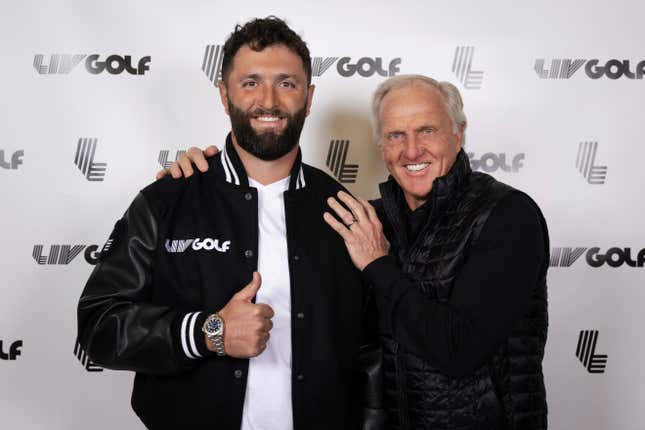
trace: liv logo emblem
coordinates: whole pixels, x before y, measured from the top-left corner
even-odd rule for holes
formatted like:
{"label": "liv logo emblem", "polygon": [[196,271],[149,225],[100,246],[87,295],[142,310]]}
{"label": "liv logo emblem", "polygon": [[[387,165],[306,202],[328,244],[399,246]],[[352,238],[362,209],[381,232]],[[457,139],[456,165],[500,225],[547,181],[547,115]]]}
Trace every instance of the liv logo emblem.
{"label": "liv logo emblem", "polygon": [[463,85],[467,89],[480,89],[482,85],[484,72],[482,71],[473,70],[472,65],[474,56],[475,48],[471,46],[457,46],[455,51],[452,68],[452,71]]}
{"label": "liv logo emblem", "polygon": [[346,163],[350,140],[331,140],[327,157],[326,164],[334,176],[342,183],[355,183],[358,173],[359,164],[348,164]]}
{"label": "liv logo emblem", "polygon": [[173,162],[177,160],[180,156],[186,152],[185,150],[179,150],[176,152],[174,160],[169,160],[169,156],[170,152],[169,150],[161,150],[159,154],[158,161],[162,168],[167,169],[173,164]]}
{"label": "liv logo emblem", "polygon": [[102,372],[103,368],[95,364],[89,357],[84,349],[83,349],[78,340],[76,340],[74,351],[74,354],[79,361],[85,368],[89,372]]}
{"label": "liv logo emblem", "polygon": [[576,356],[589,373],[604,373],[606,368],[608,356],[605,354],[596,354],[596,349],[599,332],[598,330],[582,330],[580,332],[576,352]]}
{"label": "liv logo emblem", "polygon": [[600,185],[605,183],[607,174],[607,166],[596,165],[596,158],[598,146],[598,142],[592,141],[586,141],[584,142],[580,142],[578,149],[578,153],[576,161],[576,167],[589,184]]}
{"label": "liv logo emblem", "polygon": [[79,138],[75,158],[74,163],[85,177],[89,181],[103,181],[106,173],[107,163],[103,163],[95,162],[94,159],[96,152],[98,138]]}
{"label": "liv logo emblem", "polygon": [[202,63],[202,70],[209,80],[216,86],[221,77],[221,69],[223,57],[222,45],[206,45]]}

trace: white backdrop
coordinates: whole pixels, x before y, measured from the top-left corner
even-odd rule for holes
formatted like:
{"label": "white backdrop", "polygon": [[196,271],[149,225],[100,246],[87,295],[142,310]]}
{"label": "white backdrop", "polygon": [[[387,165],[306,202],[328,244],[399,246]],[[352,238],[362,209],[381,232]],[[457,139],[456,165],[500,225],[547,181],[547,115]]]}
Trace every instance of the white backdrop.
{"label": "white backdrop", "polygon": [[[461,89],[469,122],[466,147],[475,163],[484,159],[495,177],[530,193],[540,205],[548,221],[554,256],[582,247],[581,256],[567,267],[551,267],[549,275],[550,328],[545,363],[550,428],[645,430],[642,316],[644,268],[621,262],[612,250],[615,263],[594,267],[587,262],[588,248],[630,248],[633,261],[645,246],[642,161],[645,157],[644,80],[638,78],[638,63],[645,59],[641,24],[645,8],[642,2],[615,1],[596,6],[584,0],[518,3],[502,0],[449,2],[401,1],[360,3],[344,1],[310,2],[266,2],[164,1],[31,1],[3,2],[0,31],[2,73],[0,115],[1,276],[0,305],[0,414],[3,429],[142,429],[129,404],[132,375],[83,365],[74,354],[77,299],[92,268],[84,255],[88,246],[101,245],[137,191],[153,180],[161,150],[174,154],[190,146],[221,145],[229,127],[215,88],[201,68],[207,45],[221,45],[236,23],[271,14],[283,17],[308,43],[313,57],[331,58],[328,70],[313,79],[316,89],[313,108],[301,138],[305,161],[324,169],[331,140],[349,140],[346,165],[358,164],[356,182],[344,184],[353,192],[373,198],[386,173],[371,139],[368,101],[382,75],[342,77],[337,68],[343,57],[350,57],[349,64],[379,58],[386,72],[394,59],[399,73],[421,73],[453,82]],[[130,56],[134,69],[142,58],[151,56],[143,75],[89,73],[85,57],[67,73],[47,73],[72,55],[96,55],[104,62],[109,55]],[[92,173],[103,181],[90,181],[74,163],[79,139],[97,139]],[[597,343],[588,355],[607,367],[594,374],[575,355],[582,330],[597,331]],[[628,73],[617,79],[590,77],[598,68],[585,69],[595,58],[602,67],[610,60],[629,61]],[[52,256],[52,245],[80,245],[80,254],[65,264]],[[579,69],[568,67],[550,79],[553,60],[584,60]],[[604,183],[591,184],[584,174],[590,166],[607,167]],[[520,153],[515,171],[497,166],[487,154],[503,155],[508,165]],[[597,152],[578,161],[581,142],[597,142]],[[537,60],[544,60],[545,79],[535,69]],[[608,71],[615,76],[620,68],[614,65]],[[11,346],[21,354],[12,358]]]}

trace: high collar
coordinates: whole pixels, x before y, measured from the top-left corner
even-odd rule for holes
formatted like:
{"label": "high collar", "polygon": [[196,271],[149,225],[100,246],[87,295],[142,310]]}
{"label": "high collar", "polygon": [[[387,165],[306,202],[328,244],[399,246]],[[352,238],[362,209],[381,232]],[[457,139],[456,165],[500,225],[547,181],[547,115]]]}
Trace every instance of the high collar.
{"label": "high collar", "polygon": [[[228,133],[226,140],[226,144],[221,153],[221,162],[226,181],[232,184],[248,188],[249,186],[248,176],[243,164],[232,142],[232,133]],[[298,153],[290,172],[289,191],[300,189],[305,187],[306,183],[302,166],[302,160],[301,151],[299,147]]]}
{"label": "high collar", "polygon": [[[436,178],[433,185],[429,198],[434,198],[433,203],[438,205],[438,209],[443,208],[448,200],[456,196],[463,187],[472,171],[470,167],[469,159],[464,150],[461,149],[452,167],[446,175]],[[431,196],[434,192],[435,196]]]}

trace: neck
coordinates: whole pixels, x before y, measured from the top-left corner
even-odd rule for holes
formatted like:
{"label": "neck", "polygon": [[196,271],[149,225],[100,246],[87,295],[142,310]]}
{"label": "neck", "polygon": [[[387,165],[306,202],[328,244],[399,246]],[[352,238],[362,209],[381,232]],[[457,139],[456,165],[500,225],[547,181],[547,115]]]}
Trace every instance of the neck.
{"label": "neck", "polygon": [[294,148],[286,154],[278,159],[268,161],[258,158],[242,148],[237,142],[234,134],[232,134],[232,142],[243,165],[248,176],[263,185],[267,185],[275,182],[289,176],[293,165],[297,157],[299,145],[294,146]]}
{"label": "neck", "polygon": [[411,211],[414,211],[425,203],[428,199],[428,197],[427,197],[423,199],[419,199],[404,192],[404,197],[407,204]]}

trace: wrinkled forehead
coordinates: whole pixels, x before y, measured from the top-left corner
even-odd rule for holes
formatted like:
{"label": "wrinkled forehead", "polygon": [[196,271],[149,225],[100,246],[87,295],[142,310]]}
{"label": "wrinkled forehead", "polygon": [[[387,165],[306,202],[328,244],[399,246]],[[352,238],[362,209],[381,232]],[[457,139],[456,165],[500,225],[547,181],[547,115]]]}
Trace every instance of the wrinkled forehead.
{"label": "wrinkled forehead", "polygon": [[445,106],[444,97],[438,89],[430,85],[421,83],[415,84],[393,89],[385,95],[382,101],[379,113],[379,118],[383,129],[387,128],[420,125],[429,125],[449,119]]}

